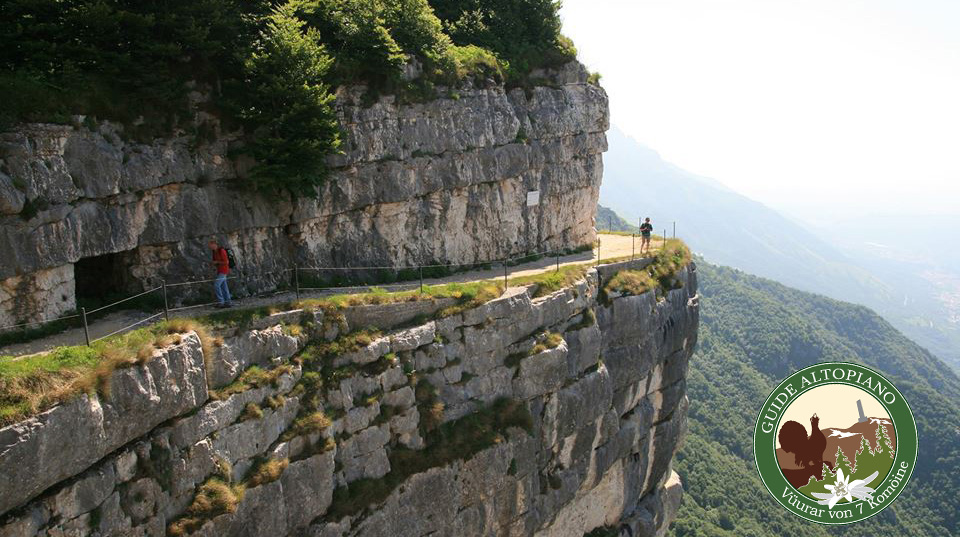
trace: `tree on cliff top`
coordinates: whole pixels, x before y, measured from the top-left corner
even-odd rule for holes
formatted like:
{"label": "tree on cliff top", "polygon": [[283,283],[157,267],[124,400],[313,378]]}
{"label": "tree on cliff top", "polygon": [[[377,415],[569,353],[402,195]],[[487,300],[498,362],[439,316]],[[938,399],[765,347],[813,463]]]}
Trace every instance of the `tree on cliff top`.
{"label": "tree on cliff top", "polygon": [[558,11],[561,4],[555,0],[431,0],[431,4],[455,43],[459,45],[475,45],[488,49],[509,62],[510,71],[516,75],[540,66],[554,66],[572,60],[577,55],[572,42],[560,34],[561,22]]}
{"label": "tree on cliff top", "polygon": [[249,175],[253,187],[265,194],[283,187],[296,195],[313,196],[327,174],[325,156],[340,146],[339,128],[333,105],[335,99],[324,79],[333,61],[320,43],[317,29],[304,28],[305,23],[294,16],[294,8],[289,5],[277,9],[262,32],[253,52],[245,63],[244,91],[240,95],[242,105],[240,115],[253,129],[253,140],[248,151],[258,162]]}
{"label": "tree on cliff top", "polygon": [[[124,135],[146,141],[180,130],[194,135],[198,144],[211,132],[188,103],[188,93],[196,89],[207,98],[195,106],[218,117],[227,129],[242,121],[248,138],[246,148],[258,161],[249,183],[261,191],[287,190],[298,195],[314,195],[326,175],[322,161],[340,145],[332,109],[332,88],[342,84],[365,83],[373,94],[389,92],[431,99],[435,83],[452,84],[468,77],[497,79],[509,63],[511,74],[548,64],[573,51],[561,37],[556,3],[548,0],[471,0],[464,3],[437,1],[446,18],[438,18],[429,0],[5,0],[0,6],[0,130],[22,121],[69,123],[75,114],[124,124]],[[424,65],[423,77],[414,83],[401,78],[407,55],[418,57]]]}

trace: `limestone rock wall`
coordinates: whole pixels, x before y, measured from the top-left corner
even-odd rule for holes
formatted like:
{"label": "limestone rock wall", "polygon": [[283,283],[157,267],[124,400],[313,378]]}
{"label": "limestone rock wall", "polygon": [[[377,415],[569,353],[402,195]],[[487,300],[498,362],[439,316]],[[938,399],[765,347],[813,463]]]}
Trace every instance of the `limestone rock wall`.
{"label": "limestone rock wall", "polygon": [[[206,240],[220,236],[236,250],[245,278],[235,286],[259,291],[290,275],[264,274],[300,266],[414,266],[420,263],[473,263],[522,253],[589,244],[595,236],[593,220],[601,178],[608,123],[607,97],[601,88],[587,83],[587,72],[575,62],[563,69],[541,74],[545,84],[531,89],[465,88],[424,104],[399,104],[389,95],[370,106],[361,103],[362,88],[344,88],[339,91],[338,111],[345,136],[344,154],[329,158],[334,172],[317,200],[292,200],[280,192],[268,199],[235,187],[252,163],[232,157],[239,142],[228,133],[218,133],[211,142],[185,135],[144,144],[127,141],[115,126],[26,125],[0,136],[0,325],[58,315],[75,307],[74,266],[81,259],[117,253],[127,273],[119,291],[135,291],[154,286],[162,279],[173,282],[210,274]],[[528,191],[540,192],[540,205],[529,208],[526,202]]]}
{"label": "limestone rock wall", "polygon": [[[337,536],[504,535],[576,536],[605,525],[634,536],[663,535],[679,504],[681,487],[670,463],[686,428],[685,373],[697,336],[696,269],[691,265],[676,276],[680,287],[666,293],[604,299],[597,295],[601,277],[594,269],[576,286],[534,299],[529,290],[516,289],[478,308],[411,327],[391,330],[353,351],[336,355],[328,365],[338,374],[325,374],[320,404],[332,422],[321,430],[302,427],[303,410],[315,394],[303,388],[316,381],[296,359],[307,341],[282,325],[313,320],[330,341],[375,321],[387,329],[393,310],[409,315],[408,304],[359,307],[336,314],[288,312],[258,320],[247,329],[221,334],[224,341],[207,355],[195,333],[158,352],[149,363],[114,372],[111,397],[84,396],[0,431],[0,536],[281,535]],[[389,483],[398,451],[431,453],[423,421],[437,402],[442,404],[441,422],[468,419],[503,397],[521,406],[532,417],[531,431],[511,427],[500,440],[464,459],[429,466],[404,478],[385,494],[354,514],[334,516],[345,485]],[[183,527],[197,497],[214,475],[245,489],[233,505]],[[252,366],[274,374],[271,383],[219,392]],[[281,463],[282,472],[260,482],[251,481],[250,471],[271,460]],[[531,350],[547,332],[561,335],[554,347]],[[436,388],[435,400],[423,401],[416,386],[427,381]],[[450,303],[420,304],[428,315]]]}

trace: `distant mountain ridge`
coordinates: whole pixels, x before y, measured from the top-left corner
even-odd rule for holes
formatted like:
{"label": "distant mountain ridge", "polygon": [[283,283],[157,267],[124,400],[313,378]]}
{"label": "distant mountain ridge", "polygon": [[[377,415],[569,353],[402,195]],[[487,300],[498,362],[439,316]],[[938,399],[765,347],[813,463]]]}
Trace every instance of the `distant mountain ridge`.
{"label": "distant mountain ridge", "polygon": [[[670,228],[676,222],[678,236],[683,238],[695,252],[712,262],[744,270],[796,288],[871,307],[887,317],[909,336],[948,360],[954,366],[960,366],[960,352],[951,352],[950,340],[936,331],[912,321],[919,314],[904,303],[900,280],[887,274],[880,277],[860,264],[856,257],[829,244],[795,221],[764,205],[737,193],[715,180],[691,173],[663,160],[660,155],[613,127],[608,133],[609,150],[604,157],[604,178],[601,186],[600,203],[633,223],[640,217],[651,217],[656,231]],[[606,224],[598,218],[597,226],[602,229]]]}

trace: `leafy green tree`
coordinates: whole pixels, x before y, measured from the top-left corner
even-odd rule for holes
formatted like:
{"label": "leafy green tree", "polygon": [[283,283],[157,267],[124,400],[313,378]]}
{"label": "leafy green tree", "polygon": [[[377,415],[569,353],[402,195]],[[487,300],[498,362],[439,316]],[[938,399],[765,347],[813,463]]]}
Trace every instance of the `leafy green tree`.
{"label": "leafy green tree", "polygon": [[243,2],[239,0],[11,0],[0,4],[0,94],[6,104],[7,120],[61,120],[69,114],[91,114],[126,122],[144,115],[146,121],[169,122],[173,114],[186,115],[187,79],[213,83],[238,71],[240,64],[237,53],[247,49],[267,2]]}
{"label": "leafy green tree", "polygon": [[335,59],[335,70],[339,81],[355,81],[360,79],[380,85],[398,77],[405,60],[404,50],[395,40],[387,26],[384,3],[379,0],[310,0],[297,3],[298,14],[311,28],[316,29]]}
{"label": "leafy green tree", "polygon": [[568,61],[577,55],[572,43],[560,34],[561,24],[558,11],[561,4],[555,0],[431,0],[431,4],[456,45],[476,45],[490,50],[508,61],[513,72],[525,72],[535,67],[555,65]]}
{"label": "leafy green tree", "polygon": [[391,30],[391,34],[402,49],[408,53],[431,57],[437,57],[443,55],[452,43],[451,38],[444,33],[442,24],[435,14],[427,0],[394,0],[385,4],[385,11],[384,18],[387,25]]}

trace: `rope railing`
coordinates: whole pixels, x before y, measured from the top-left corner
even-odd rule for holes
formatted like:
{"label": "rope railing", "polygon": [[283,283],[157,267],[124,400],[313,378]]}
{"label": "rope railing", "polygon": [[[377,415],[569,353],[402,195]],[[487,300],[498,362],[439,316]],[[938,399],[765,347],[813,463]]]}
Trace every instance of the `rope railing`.
{"label": "rope railing", "polygon": [[90,340],[90,344],[110,337],[121,333],[125,331],[135,327],[153,320],[165,314],[164,312],[160,312],[146,318],[124,327],[116,330],[110,333],[100,337]]}
{"label": "rope railing", "polygon": [[100,307],[92,310],[86,311],[86,315],[91,315],[111,307],[155,292],[161,290],[164,286],[159,286],[137,294]]}
{"label": "rope railing", "polygon": [[193,309],[213,306],[218,304],[218,302],[210,302],[208,303],[204,303],[185,306],[178,307],[174,308],[169,308],[167,311],[171,313]]}
{"label": "rope railing", "polygon": [[17,324],[0,327],[0,330],[6,330],[25,327],[34,325],[38,325],[52,323],[81,317],[79,313],[66,316],[36,321],[25,322]]}
{"label": "rope railing", "polygon": [[[302,292],[317,292],[370,290],[375,287],[383,288],[392,292],[419,289],[422,293],[426,287],[424,270],[441,269],[451,270],[460,267],[473,268],[487,266],[502,265],[504,286],[508,285],[511,262],[528,263],[550,256],[555,258],[556,270],[560,270],[560,257],[574,253],[569,250],[547,250],[508,257],[464,263],[428,264],[405,266],[362,266],[350,267],[300,266],[259,273],[246,274],[240,273],[227,277],[227,281],[258,280],[271,276],[293,274],[290,290],[275,289],[264,293],[252,295],[261,298],[292,292],[300,299]],[[217,305],[217,301],[171,307],[168,300],[168,290],[195,285],[214,283],[215,278],[168,283],[164,281],[159,285],[150,289],[88,311],[82,307],[80,313],[44,320],[26,322],[0,327],[0,333],[32,326],[36,326],[73,319],[81,319],[85,341],[87,345],[121,333],[162,317],[169,320],[170,314]],[[90,338],[88,317],[118,305],[158,292],[162,292],[163,309],[159,312],[94,339]],[[417,274],[418,283],[380,282],[365,282],[360,285],[301,285],[300,276],[302,272],[342,272],[371,270],[388,271],[396,273]],[[600,249],[598,240],[596,248],[599,263]]]}

